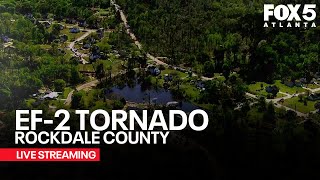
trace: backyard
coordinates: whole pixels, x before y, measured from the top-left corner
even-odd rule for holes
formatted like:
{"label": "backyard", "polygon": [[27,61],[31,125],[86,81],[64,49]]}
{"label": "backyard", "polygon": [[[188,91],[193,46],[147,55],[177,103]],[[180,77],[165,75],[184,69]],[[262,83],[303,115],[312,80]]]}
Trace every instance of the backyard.
{"label": "backyard", "polygon": [[[254,84],[252,84],[248,85],[249,92],[253,94],[262,96],[267,97],[268,93],[265,89],[267,86],[271,86],[275,85],[279,88],[280,92],[287,93],[292,95],[293,94],[306,92],[306,90],[301,87],[295,87],[297,86],[291,87],[287,86],[284,84],[282,84],[280,80],[276,80],[274,84],[269,84],[262,82],[257,82]],[[284,94],[278,93],[276,98],[280,98],[285,96]],[[312,87],[314,87],[313,85]]]}
{"label": "backyard", "polygon": [[306,103],[307,101],[306,106],[304,102],[305,101],[300,101],[300,98],[298,97],[295,97],[288,99],[284,101],[283,105],[284,105],[290,108],[298,111],[303,113],[307,113],[317,110],[314,107],[314,105],[318,102],[316,101],[311,101],[307,100]]}

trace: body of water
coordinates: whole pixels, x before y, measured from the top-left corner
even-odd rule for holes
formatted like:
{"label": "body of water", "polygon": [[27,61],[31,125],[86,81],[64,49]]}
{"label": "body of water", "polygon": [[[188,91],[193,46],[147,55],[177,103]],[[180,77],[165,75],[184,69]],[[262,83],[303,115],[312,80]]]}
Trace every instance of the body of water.
{"label": "body of water", "polygon": [[196,109],[199,109],[199,107],[189,102],[185,101],[181,101],[175,100],[173,96],[169,90],[166,90],[162,88],[157,89],[145,90],[143,89],[141,85],[137,83],[132,87],[126,86],[122,88],[117,87],[113,87],[111,92],[122,97],[127,101],[129,101],[139,103],[149,103],[149,99],[152,104],[158,104],[165,105],[169,102],[171,102],[175,101],[179,102],[179,108],[184,111],[186,112],[190,112]]}

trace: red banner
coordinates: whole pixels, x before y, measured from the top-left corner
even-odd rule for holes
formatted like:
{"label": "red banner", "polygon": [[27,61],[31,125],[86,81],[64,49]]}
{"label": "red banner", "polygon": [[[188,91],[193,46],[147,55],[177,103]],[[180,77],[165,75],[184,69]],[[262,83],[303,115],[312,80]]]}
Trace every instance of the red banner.
{"label": "red banner", "polygon": [[4,148],[0,149],[0,161],[100,161],[100,149],[98,148]]}

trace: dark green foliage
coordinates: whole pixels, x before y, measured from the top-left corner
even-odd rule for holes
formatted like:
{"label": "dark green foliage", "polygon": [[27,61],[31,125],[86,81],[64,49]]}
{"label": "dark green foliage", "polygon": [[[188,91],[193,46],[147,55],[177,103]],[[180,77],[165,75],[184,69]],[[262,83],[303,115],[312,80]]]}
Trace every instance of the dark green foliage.
{"label": "dark green foliage", "polygon": [[[178,1],[179,0],[165,1],[118,0],[118,1],[128,16],[129,23],[140,40],[145,46],[146,50],[158,56],[165,56],[170,58],[172,63],[186,63],[192,67],[194,64],[199,63],[203,65],[203,73],[208,76],[211,76],[213,72],[222,72],[226,75],[235,68],[240,68],[242,77],[246,80],[255,80],[271,82],[282,77],[294,77],[292,78],[310,77],[310,73],[318,72],[319,64],[319,28],[314,28],[305,30],[302,28],[298,29],[292,28],[263,28],[263,5],[267,2],[263,1],[232,0],[228,1],[209,0],[201,1],[196,0]],[[282,4],[290,3],[288,1],[274,0],[267,3]],[[320,2],[312,0],[307,3],[316,3],[318,8]],[[298,0],[294,3],[304,3],[306,2]],[[212,60],[215,64],[213,67]]]}

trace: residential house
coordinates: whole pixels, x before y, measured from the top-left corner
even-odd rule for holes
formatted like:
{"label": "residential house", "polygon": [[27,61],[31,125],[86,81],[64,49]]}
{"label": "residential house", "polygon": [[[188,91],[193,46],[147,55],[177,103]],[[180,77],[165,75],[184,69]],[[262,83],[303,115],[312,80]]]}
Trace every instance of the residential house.
{"label": "residential house", "polygon": [[85,49],[89,49],[91,46],[91,44],[87,43],[83,45],[82,48]]}
{"label": "residential house", "polygon": [[75,27],[71,28],[70,29],[70,33],[79,33],[80,31],[80,29]]}
{"label": "residential house", "polygon": [[203,81],[199,80],[197,81],[196,81],[195,85],[197,86],[195,87],[201,90],[205,90],[205,83]]}
{"label": "residential house", "polygon": [[78,22],[74,19],[67,18],[66,21],[67,24],[76,24]]}
{"label": "residential house", "polygon": [[95,44],[96,43],[96,39],[92,37],[88,37],[87,40],[88,43],[91,44]]}
{"label": "residential house", "polygon": [[295,85],[295,83],[291,81],[285,81],[284,84],[289,87],[294,87]]}
{"label": "residential house", "polygon": [[305,79],[307,78],[302,78],[301,77],[300,82],[304,84],[308,84],[307,80]]}
{"label": "residential house", "polygon": [[171,75],[165,74],[164,77],[164,81],[167,82],[171,82],[173,80],[173,76],[170,74]]}
{"label": "residential house", "polygon": [[311,101],[315,101],[320,100],[320,94],[318,93],[313,93],[311,94],[306,98]]}
{"label": "residential house", "polygon": [[272,94],[274,92],[278,92],[279,90],[279,88],[278,87],[274,85],[275,86],[267,86],[265,89],[267,93],[271,93]]}
{"label": "residential house", "polygon": [[7,43],[11,41],[9,37],[7,36],[2,36],[1,38],[4,43]]}
{"label": "residential house", "polygon": [[64,29],[64,25],[60,24],[58,24],[61,31],[62,30]]}
{"label": "residential house", "polygon": [[49,27],[50,29],[51,23],[47,21],[41,23],[44,27],[48,29]]}
{"label": "residential house", "polygon": [[104,28],[101,28],[97,30],[97,34],[99,39],[102,39],[104,36]]}
{"label": "residential house", "polygon": [[151,75],[156,76],[160,75],[161,72],[159,68],[158,68],[153,65],[149,65],[146,69],[146,71],[150,73]]}
{"label": "residential house", "polygon": [[295,84],[296,87],[302,87],[303,85],[304,84],[300,81],[298,81],[296,80],[294,84]]}
{"label": "residential house", "polygon": [[80,20],[78,23],[79,26],[82,27],[86,27],[87,25],[86,21],[84,20]]}
{"label": "residential house", "polygon": [[97,61],[96,60],[101,58],[101,55],[99,54],[90,54],[89,58],[91,62]]}
{"label": "residential house", "polygon": [[8,46],[4,46],[4,52],[9,53],[11,53],[15,52],[16,49],[15,46],[10,45]]}
{"label": "residential house", "polygon": [[40,97],[41,100],[54,100],[58,98],[60,96],[58,95],[62,93],[58,92],[55,92],[47,91],[44,96]]}
{"label": "residential house", "polygon": [[65,34],[64,34],[60,36],[60,42],[66,42],[68,40],[68,36]]}

